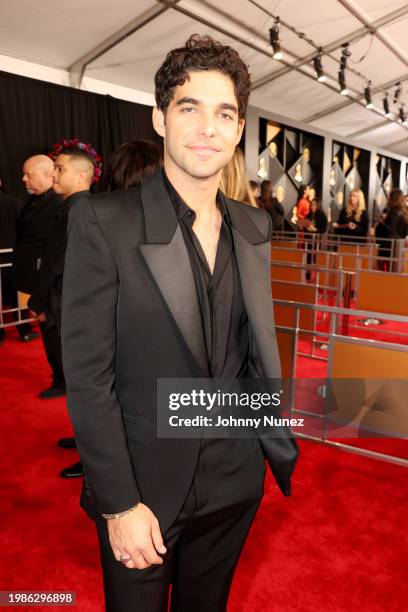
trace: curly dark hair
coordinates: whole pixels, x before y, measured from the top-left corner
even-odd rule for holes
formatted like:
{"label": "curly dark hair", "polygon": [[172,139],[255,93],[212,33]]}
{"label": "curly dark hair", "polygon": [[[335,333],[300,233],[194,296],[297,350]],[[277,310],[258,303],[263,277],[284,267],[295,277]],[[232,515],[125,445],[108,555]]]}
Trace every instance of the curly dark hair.
{"label": "curly dark hair", "polygon": [[247,66],[232,47],[223,45],[208,35],[204,36],[193,34],[187,41],[184,47],[174,49],[168,53],[164,61],[155,75],[155,95],[157,107],[165,113],[172,98],[176,87],[183,85],[188,78],[188,72],[215,70],[230,77],[233,82],[238,105],[239,117],[243,118],[245,116],[250,89],[250,77]]}

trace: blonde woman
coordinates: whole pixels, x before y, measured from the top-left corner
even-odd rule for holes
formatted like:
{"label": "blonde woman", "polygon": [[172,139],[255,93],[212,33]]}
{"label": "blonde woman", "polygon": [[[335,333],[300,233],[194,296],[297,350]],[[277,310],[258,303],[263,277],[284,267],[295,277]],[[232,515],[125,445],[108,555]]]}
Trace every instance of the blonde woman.
{"label": "blonde woman", "polygon": [[231,161],[224,167],[220,184],[220,190],[229,198],[257,207],[256,201],[251,192],[249,182],[246,173],[245,160],[242,151],[237,147]]}
{"label": "blonde woman", "polygon": [[364,194],[360,189],[353,189],[350,194],[348,202],[342,209],[337,223],[333,223],[332,227],[335,229],[337,234],[347,237],[348,240],[353,240],[353,238],[363,237],[367,235],[369,221],[366,209]]}

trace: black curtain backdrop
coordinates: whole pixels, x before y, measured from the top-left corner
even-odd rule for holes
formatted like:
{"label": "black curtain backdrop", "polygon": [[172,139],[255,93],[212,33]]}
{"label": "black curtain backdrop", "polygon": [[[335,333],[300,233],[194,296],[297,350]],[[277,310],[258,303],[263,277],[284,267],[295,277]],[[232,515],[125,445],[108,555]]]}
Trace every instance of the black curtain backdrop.
{"label": "black curtain backdrop", "polygon": [[25,197],[26,193],[21,180],[23,163],[29,156],[41,153],[47,154],[51,149],[52,145],[64,138],[77,138],[82,142],[90,142],[103,158],[103,167],[105,172],[110,155],[123,142],[139,139],[151,140],[160,144],[162,139],[153,131],[151,116],[151,107],[124,101],[107,96],[82,91],[0,71],[0,177],[6,192]]}

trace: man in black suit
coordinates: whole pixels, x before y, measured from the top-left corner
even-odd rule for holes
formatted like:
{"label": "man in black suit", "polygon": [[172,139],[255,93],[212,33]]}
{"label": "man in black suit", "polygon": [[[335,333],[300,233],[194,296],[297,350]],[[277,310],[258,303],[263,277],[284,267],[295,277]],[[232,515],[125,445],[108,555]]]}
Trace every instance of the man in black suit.
{"label": "man in black suit", "polygon": [[[49,236],[43,251],[41,267],[35,287],[28,301],[28,305],[34,315],[45,324],[55,326],[60,343],[61,323],[62,289],[63,282],[65,255],[67,242],[67,232],[68,214],[76,199],[89,191],[94,176],[94,165],[87,153],[79,148],[63,149],[55,161],[55,168],[53,174],[53,190],[62,197],[62,201],[59,205],[53,230]],[[83,467],[81,461],[61,470],[61,477],[66,478],[79,477],[83,475]],[[73,438],[63,438],[57,443],[64,448],[75,448],[75,442]]]}
{"label": "man in black suit", "polygon": [[70,212],[63,304],[63,350],[68,392],[68,406],[85,472],[81,504],[97,524],[103,571],[107,612],[166,612],[171,583],[171,612],[225,612],[234,568],[262,496],[266,458],[284,495],[290,495],[290,477],[297,458],[297,445],[286,431],[279,438],[239,439],[171,439],[158,437],[156,429],[156,386],[158,378],[280,378],[280,366],[273,321],[270,281],[270,220],[265,212],[227,199],[218,189],[223,167],[229,162],[242,135],[250,84],[247,68],[234,50],[206,37],[192,36],[183,48],[170,52],[156,75],[156,104],[153,114],[154,127],[164,140],[164,170],[137,189],[82,198]]}
{"label": "man in black suit", "polygon": [[[24,204],[22,200],[14,196],[3,193],[1,179],[0,181],[0,250],[5,249],[14,249],[16,240],[17,229],[19,217]],[[9,308],[17,308],[18,304],[17,293],[11,282],[11,278],[13,253],[0,253],[1,274],[0,279],[2,309]],[[38,337],[37,333],[33,331],[32,326],[28,323],[17,324],[17,330],[22,342],[28,342]],[[5,328],[0,328],[0,344],[3,343],[5,335]],[[29,317],[29,312],[25,310],[21,312],[21,318],[25,319]],[[19,320],[17,311],[14,315],[15,320]]]}
{"label": "man in black suit", "polygon": [[[17,290],[31,295],[35,290],[39,281],[43,264],[43,255],[49,238],[52,234],[56,222],[59,206],[63,199],[52,190],[54,165],[51,159],[44,155],[36,155],[27,159],[23,166],[23,182],[28,193],[32,196],[21,212],[18,227],[13,266],[12,279],[14,285]],[[47,322],[44,317],[39,317],[40,328],[47,359],[52,371],[52,379],[51,386],[40,393],[40,398],[45,399],[65,395],[65,382],[62,365],[61,344],[60,335],[55,325],[50,318]]]}

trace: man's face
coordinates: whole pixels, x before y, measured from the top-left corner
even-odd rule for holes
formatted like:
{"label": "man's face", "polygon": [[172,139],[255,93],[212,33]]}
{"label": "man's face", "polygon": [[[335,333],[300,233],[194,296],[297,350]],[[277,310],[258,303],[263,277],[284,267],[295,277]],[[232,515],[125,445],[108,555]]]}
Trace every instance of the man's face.
{"label": "man's face", "polygon": [[52,187],[52,178],[51,174],[47,172],[36,162],[28,160],[23,167],[23,175],[22,180],[28,193],[34,195],[40,195]]}
{"label": "man's face", "polygon": [[78,191],[79,173],[77,168],[68,155],[60,154],[55,161],[55,167],[53,177],[53,188],[56,193],[62,195],[63,197],[67,197]]}
{"label": "man's face", "polygon": [[238,118],[238,105],[232,80],[227,76],[217,71],[189,72],[189,77],[183,85],[176,88],[165,115],[155,108],[153,119],[156,131],[164,137],[165,155],[165,169],[181,172],[194,178],[207,178],[219,174],[231,159],[242,134],[244,120]]}

